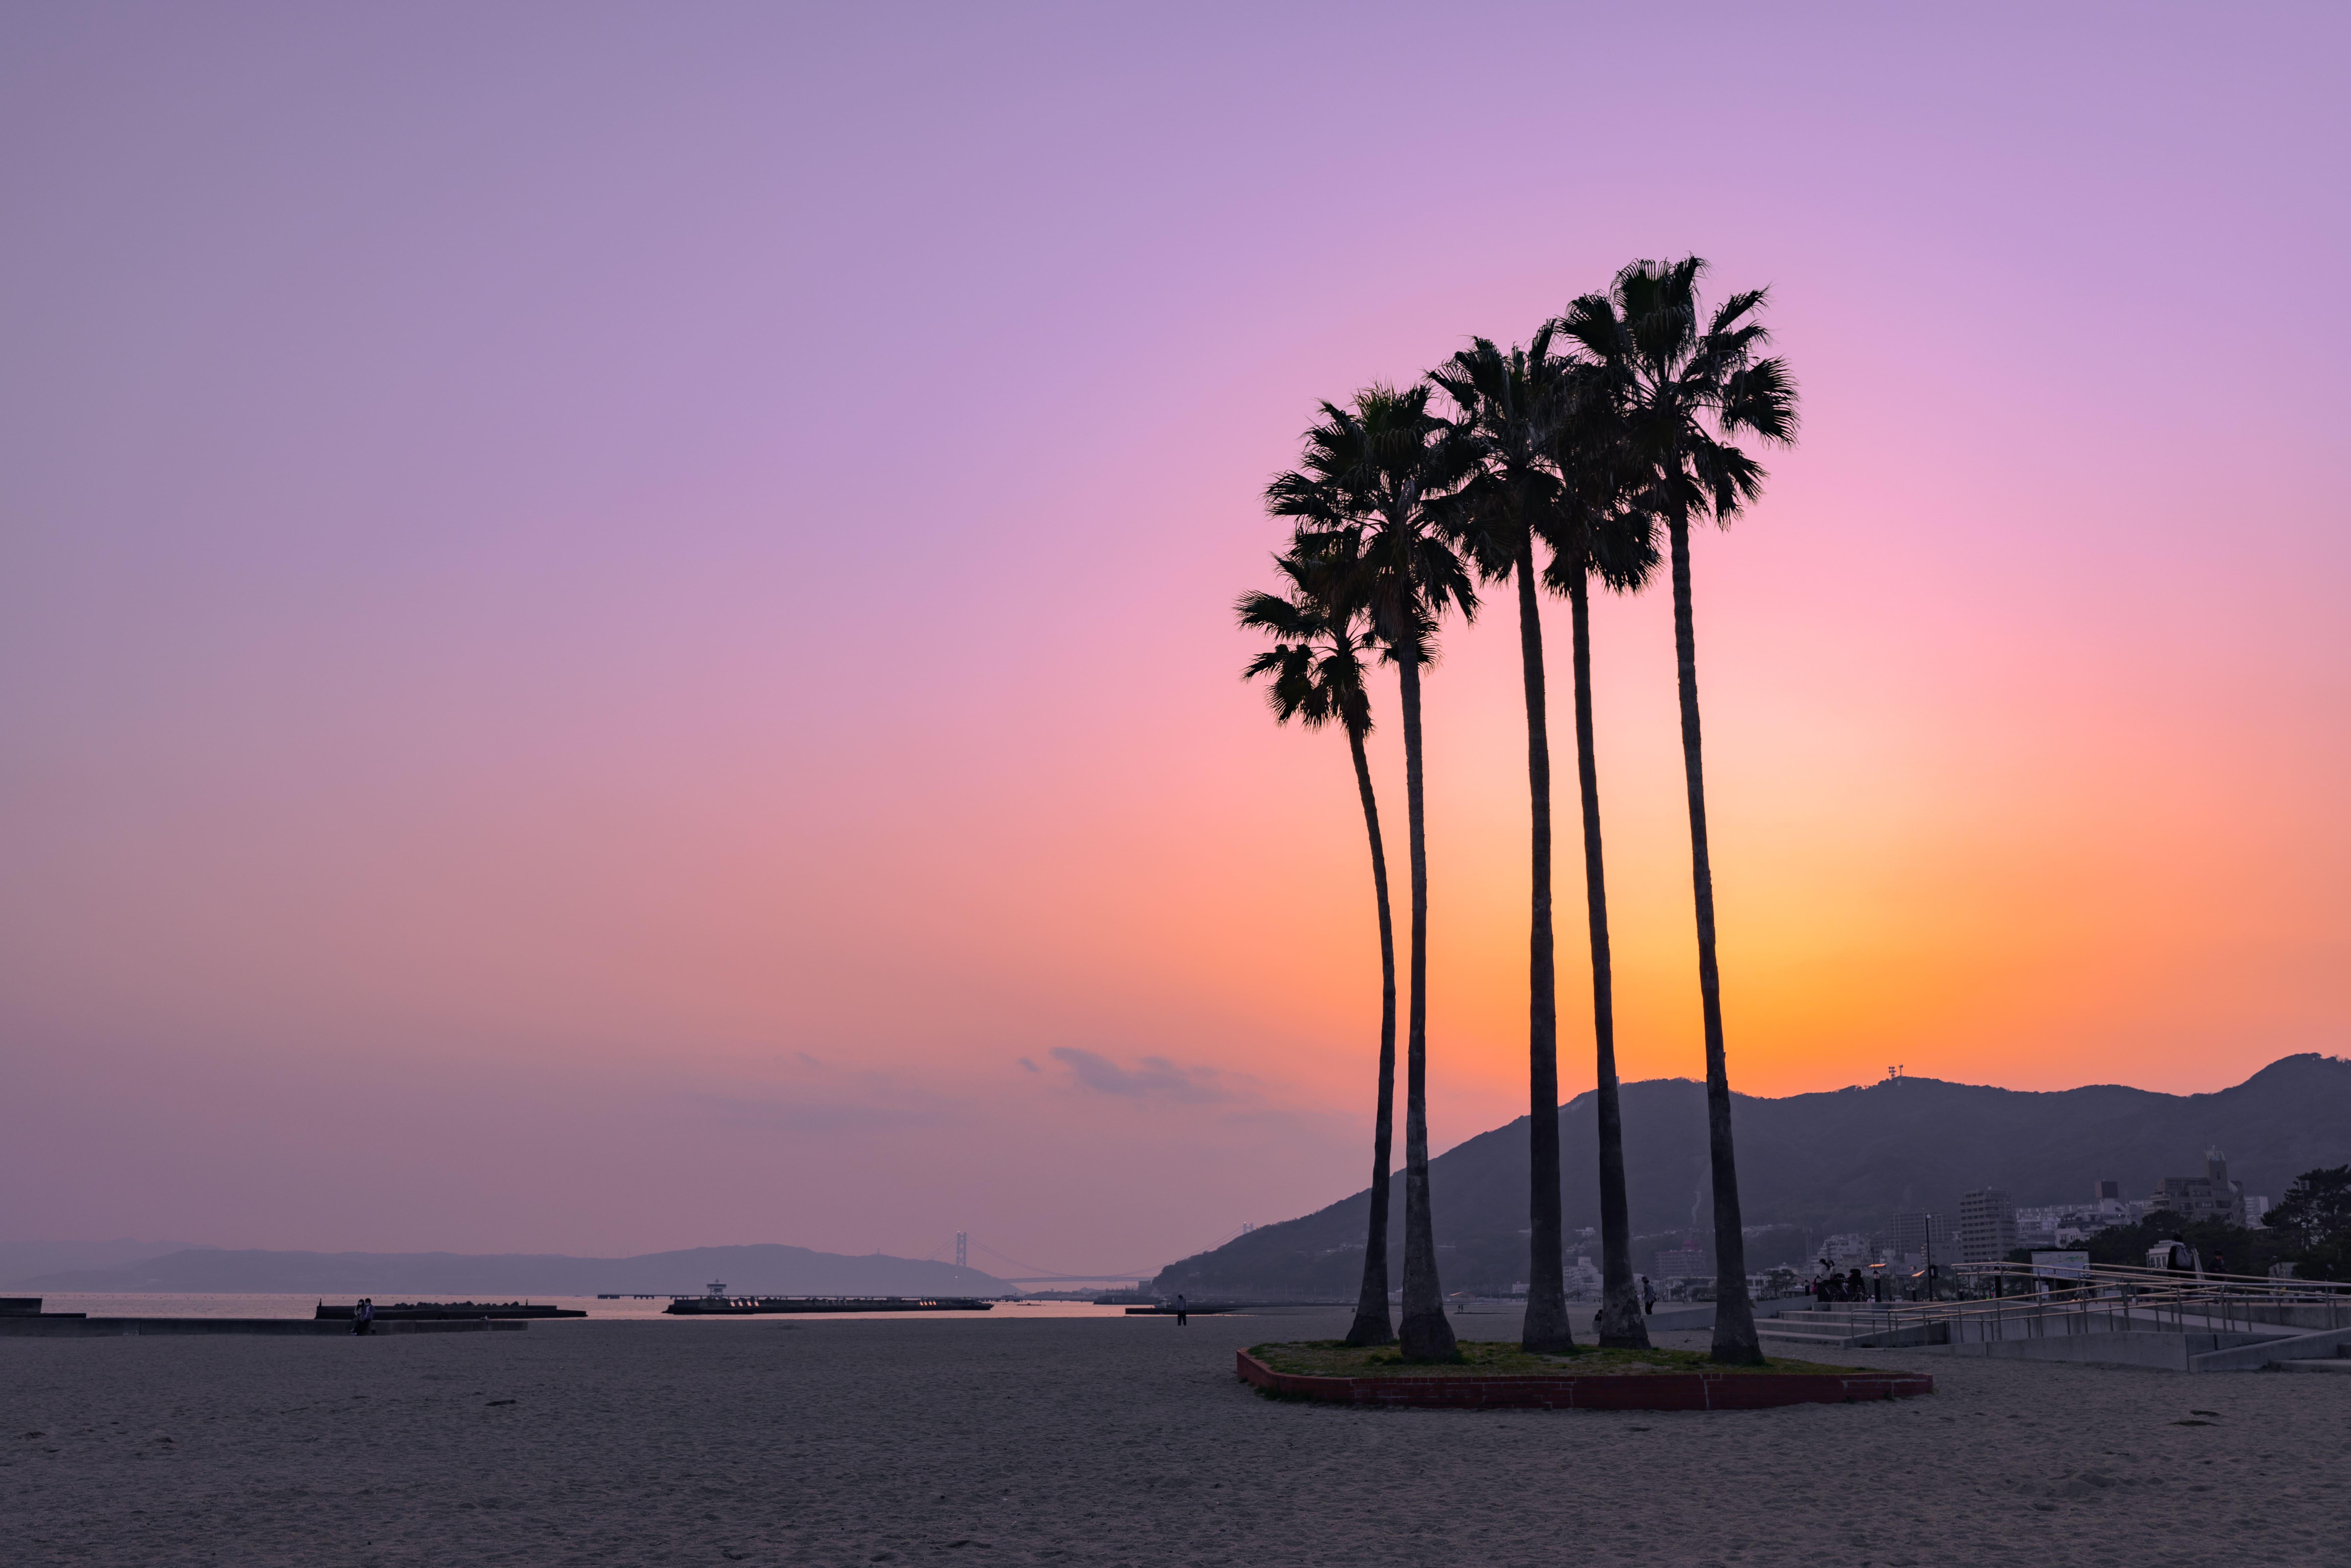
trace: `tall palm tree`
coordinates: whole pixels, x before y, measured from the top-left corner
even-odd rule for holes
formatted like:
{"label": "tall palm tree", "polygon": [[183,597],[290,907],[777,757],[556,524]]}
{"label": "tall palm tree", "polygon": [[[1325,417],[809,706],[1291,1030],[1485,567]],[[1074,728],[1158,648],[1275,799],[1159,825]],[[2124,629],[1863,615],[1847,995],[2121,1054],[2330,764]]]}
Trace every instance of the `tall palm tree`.
{"label": "tall palm tree", "polygon": [[1445,534],[1444,500],[1467,476],[1475,456],[1427,407],[1432,389],[1424,384],[1402,392],[1378,384],[1359,392],[1345,409],[1324,402],[1322,421],[1307,432],[1301,469],[1277,477],[1267,488],[1269,510],[1297,520],[1301,553],[1348,564],[1348,598],[1360,600],[1398,673],[1406,780],[1411,904],[1406,1066],[1405,1251],[1401,1349],[1407,1362],[1451,1361],[1458,1352],[1445,1313],[1436,1261],[1429,1186],[1426,1101],[1426,878],[1422,731],[1422,670],[1434,657],[1437,623],[1450,608],[1472,619],[1478,603],[1470,572]]}
{"label": "tall palm tree", "polygon": [[1724,525],[1760,492],[1765,471],[1733,442],[1741,434],[1781,444],[1792,440],[1796,424],[1794,387],[1783,361],[1756,356],[1769,337],[1760,319],[1765,290],[1736,292],[1702,319],[1696,285],[1707,264],[1694,256],[1676,262],[1633,262],[1618,273],[1606,295],[1583,296],[1557,324],[1614,382],[1627,438],[1645,472],[1645,505],[1665,523],[1670,543],[1679,700],[1691,834],[1693,877],[1708,1073],[1708,1098],[1718,1279],[1713,1360],[1750,1365],[1763,1359],[1747,1291],[1716,952],[1715,914],[1708,849],[1689,571],[1688,526],[1694,514]]}
{"label": "tall palm tree", "polygon": [[1596,1133],[1603,1263],[1602,1346],[1641,1349],[1650,1343],[1634,1276],[1613,1013],[1613,972],[1592,708],[1589,591],[1593,579],[1614,592],[1632,593],[1646,586],[1659,559],[1650,515],[1629,502],[1637,482],[1604,378],[1575,365],[1551,431],[1551,455],[1561,482],[1560,507],[1546,539],[1552,552],[1546,585],[1567,595],[1571,609],[1573,682],[1594,1024]]}
{"label": "tall palm tree", "polygon": [[1558,512],[1562,489],[1547,461],[1550,428],[1557,417],[1562,368],[1550,352],[1551,330],[1546,327],[1529,348],[1506,351],[1479,337],[1428,376],[1460,412],[1457,430],[1479,455],[1479,468],[1455,496],[1455,531],[1488,581],[1515,578],[1527,728],[1531,835],[1531,917],[1529,944],[1530,1186],[1530,1262],[1521,1347],[1539,1354],[1574,1347],[1564,1292],[1555,967],[1552,915],[1552,833],[1545,676],[1534,543]]}
{"label": "tall palm tree", "polygon": [[1274,559],[1288,586],[1280,593],[1251,591],[1239,598],[1235,608],[1241,627],[1267,632],[1276,642],[1248,664],[1243,678],[1268,680],[1267,702],[1279,723],[1296,718],[1310,731],[1336,721],[1347,736],[1370,845],[1381,957],[1382,1001],[1373,1173],[1366,1250],[1356,1312],[1345,1342],[1352,1346],[1386,1344],[1395,1339],[1388,1311],[1388,1250],[1396,1021],[1396,974],[1388,878],[1378,809],[1364,744],[1373,726],[1363,663],[1378,644],[1361,626],[1363,613],[1331,591],[1344,582],[1346,562],[1320,562],[1293,549]]}

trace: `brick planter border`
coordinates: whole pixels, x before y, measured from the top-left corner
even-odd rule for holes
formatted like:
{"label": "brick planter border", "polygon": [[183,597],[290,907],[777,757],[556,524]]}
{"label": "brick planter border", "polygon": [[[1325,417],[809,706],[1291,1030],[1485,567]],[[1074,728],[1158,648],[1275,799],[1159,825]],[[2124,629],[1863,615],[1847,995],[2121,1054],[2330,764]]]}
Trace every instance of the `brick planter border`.
{"label": "brick planter border", "polygon": [[1932,1375],[1902,1373],[1798,1374],[1685,1373],[1368,1377],[1323,1376],[1277,1372],[1246,1351],[1237,1351],[1236,1373],[1243,1382],[1278,1395],[1359,1406],[1404,1407],[1734,1411],[1802,1404],[1876,1401],[1932,1394]]}

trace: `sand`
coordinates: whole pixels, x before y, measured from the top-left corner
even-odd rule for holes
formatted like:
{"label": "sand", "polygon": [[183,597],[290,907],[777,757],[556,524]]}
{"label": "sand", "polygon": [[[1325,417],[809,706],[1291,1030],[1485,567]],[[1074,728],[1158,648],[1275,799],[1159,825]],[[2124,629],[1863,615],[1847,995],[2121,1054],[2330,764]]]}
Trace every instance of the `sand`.
{"label": "sand", "polygon": [[[2014,1559],[2040,1563],[2351,1563],[2351,1379],[2288,1374],[2184,1375],[1956,1359],[1924,1352],[1845,1353],[1852,1364],[1931,1371],[1939,1394],[1902,1403],[1722,1414],[1371,1411],[1265,1400],[1233,1379],[1232,1349],[1261,1340],[1335,1336],[1342,1313],[1122,1320],[538,1323],[523,1333],[351,1339],[0,1340],[0,1554],[13,1564],[874,1563],[1932,1563]],[[1461,1318],[1465,1338],[1508,1338],[1513,1318]]]}

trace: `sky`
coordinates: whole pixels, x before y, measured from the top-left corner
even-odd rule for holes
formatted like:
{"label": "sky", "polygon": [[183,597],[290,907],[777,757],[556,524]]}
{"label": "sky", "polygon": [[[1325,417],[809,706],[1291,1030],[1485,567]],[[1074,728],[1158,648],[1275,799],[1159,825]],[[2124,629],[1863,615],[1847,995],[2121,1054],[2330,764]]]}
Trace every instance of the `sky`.
{"label": "sky", "polygon": [[[0,13],[0,1235],[162,1237],[246,1247],[606,1253],[758,1240],[924,1257],[965,1229],[993,1272],[1144,1271],[1365,1182],[1379,988],[1367,852],[1343,739],[1276,727],[1238,673],[1253,648],[1230,615],[1283,538],[1259,504],[1322,399],[1416,376],[1478,335],[1517,341],[1632,258],[1701,254],[1714,291],[1763,286],[1804,419],[1758,506],[1694,547],[1698,640],[1731,1082],[1774,1096],[1909,1074],[2043,1090],[2098,1082],[2202,1092],[2348,1038],[2351,529],[2344,498],[2348,19],[2335,7],[1088,6],[86,5]],[[1513,603],[1506,593],[1447,638],[1427,687],[1431,1134],[1439,1149],[1525,1113],[1527,794]],[[1625,1077],[1703,1073],[1668,603],[1656,592],[1594,609],[1594,696]],[[1562,1094],[1593,1082],[1575,839],[1559,855]],[[1384,687],[1373,761],[1401,862],[1402,766]],[[1551,603],[1552,682],[1565,691],[1565,607]]]}

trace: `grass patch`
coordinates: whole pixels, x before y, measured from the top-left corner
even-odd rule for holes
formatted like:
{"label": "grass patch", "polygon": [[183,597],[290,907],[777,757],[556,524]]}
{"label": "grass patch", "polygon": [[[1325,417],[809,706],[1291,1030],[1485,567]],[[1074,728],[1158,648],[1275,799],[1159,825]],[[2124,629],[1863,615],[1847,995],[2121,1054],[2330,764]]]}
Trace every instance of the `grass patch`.
{"label": "grass patch", "polygon": [[1461,1342],[1458,1361],[1449,1364],[1405,1364],[1396,1346],[1349,1347],[1342,1340],[1266,1343],[1250,1347],[1249,1353],[1276,1372],[1302,1375],[1414,1377],[1477,1375],[1604,1375],[1707,1372],[1745,1375],[1844,1375],[1866,1373],[1872,1370],[1774,1357],[1753,1367],[1729,1367],[1712,1363],[1703,1352],[1664,1349],[1605,1349],[1582,1346],[1562,1354],[1533,1354],[1510,1342]]}

